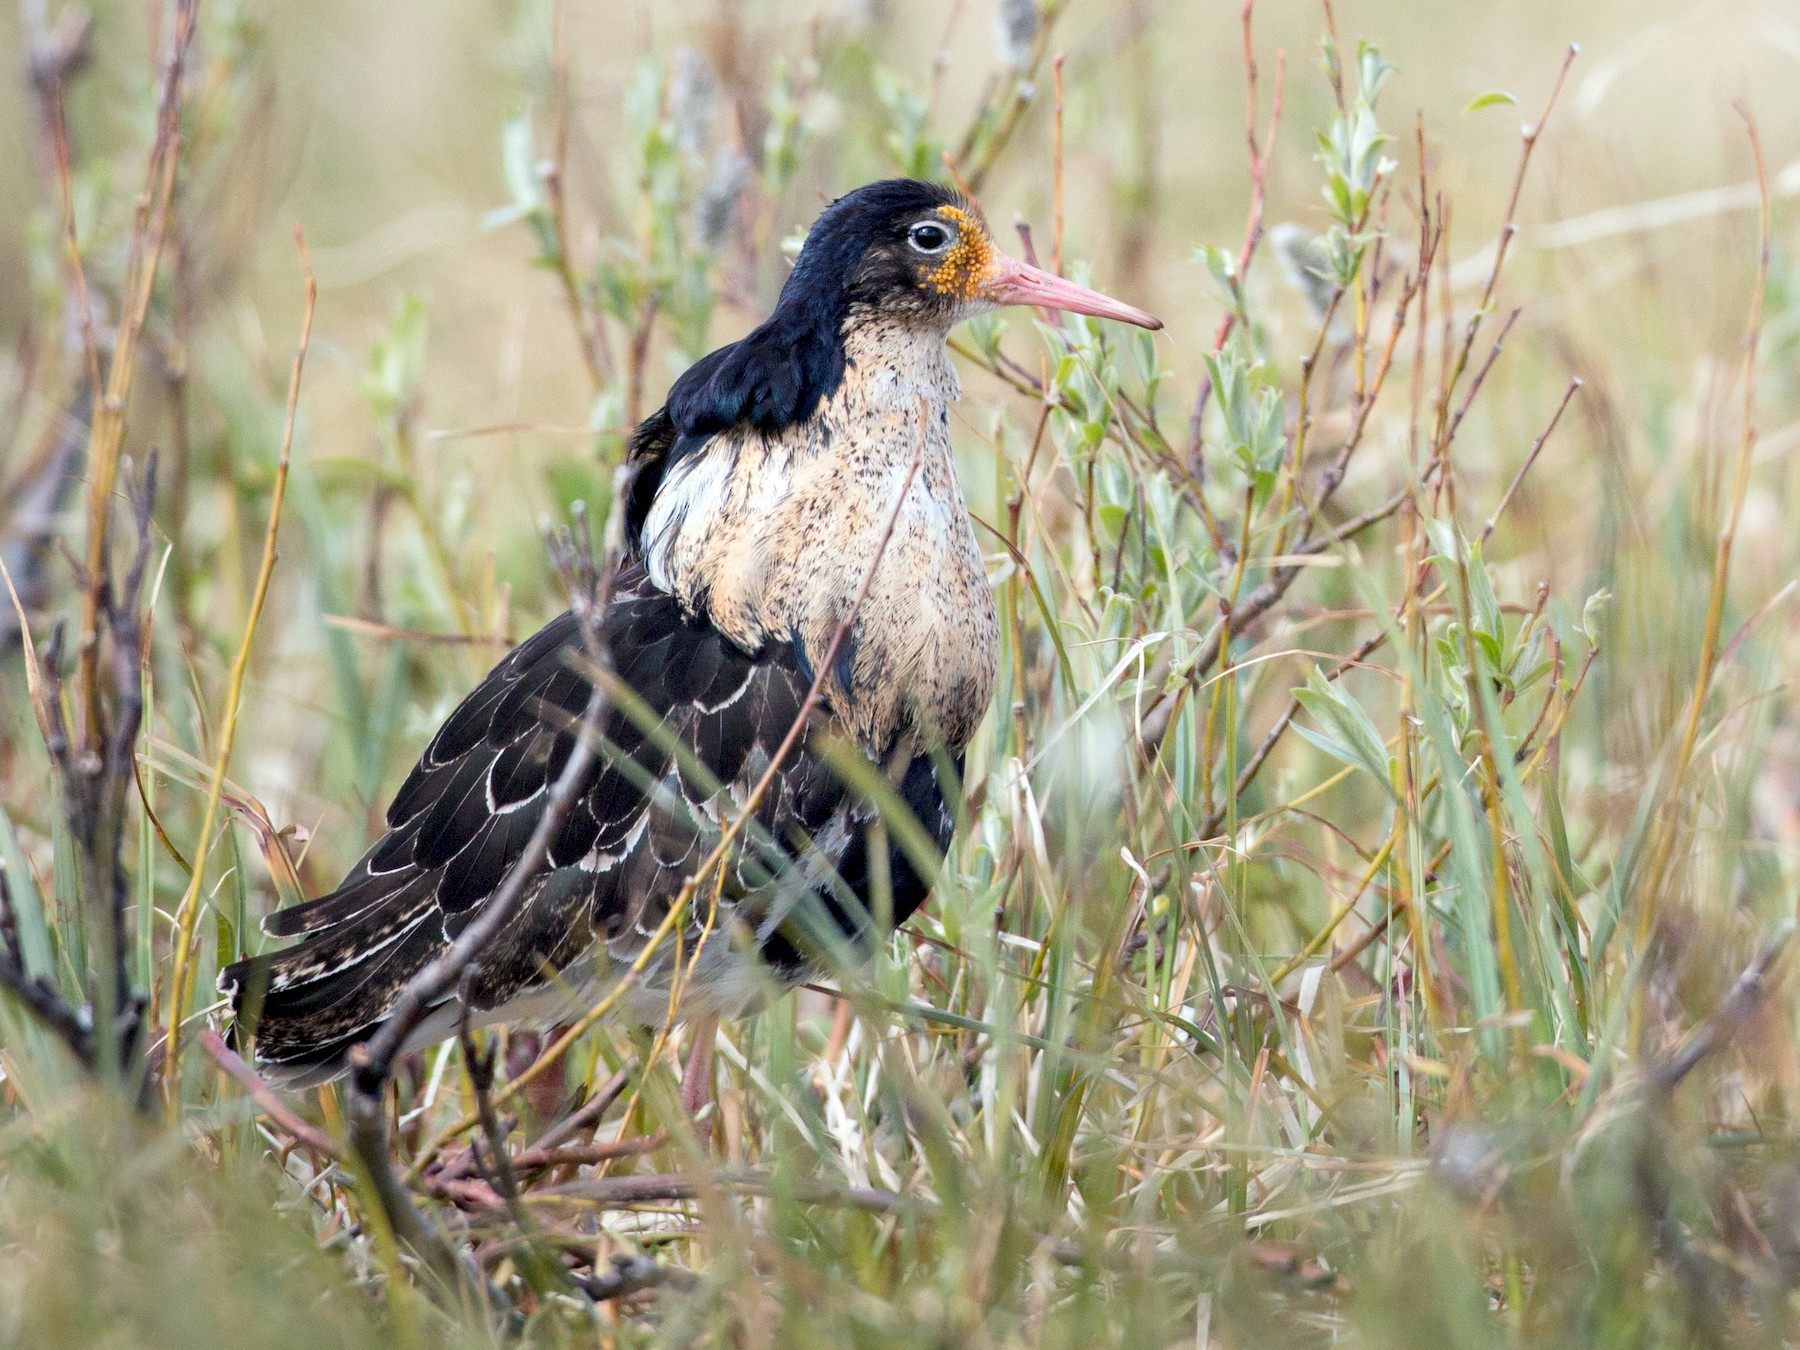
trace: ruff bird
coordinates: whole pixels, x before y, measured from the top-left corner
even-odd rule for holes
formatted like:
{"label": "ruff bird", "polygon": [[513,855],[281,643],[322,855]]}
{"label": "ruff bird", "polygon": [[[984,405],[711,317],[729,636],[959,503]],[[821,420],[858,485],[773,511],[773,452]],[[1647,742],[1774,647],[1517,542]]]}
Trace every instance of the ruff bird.
{"label": "ruff bird", "polygon": [[[1002,254],[976,205],[938,184],[891,179],[835,200],[816,219],[768,320],[694,364],[632,435],[626,557],[599,625],[620,688],[602,721],[602,752],[519,904],[457,991],[433,1008],[406,1043],[412,1049],[453,1035],[461,1021],[550,1023],[577,1015],[621,981],[771,764],[818,679],[818,706],[716,880],[710,878],[618,1004],[615,1015],[639,1025],[745,1015],[841,956],[863,954],[924,902],[934,880],[920,853],[896,845],[874,798],[898,799],[941,855],[953,834],[955,781],[995,683],[998,635],[994,603],[953,462],[949,413],[960,387],[945,341],[955,323],[1006,305],[1032,305],[1160,328],[1152,315]],[[264,930],[299,943],[227,966],[220,980],[268,1072],[292,1086],[324,1082],[345,1071],[349,1048],[374,1034],[410,981],[483,911],[521,855],[574,748],[593,683],[574,614],[561,616],[506,656],[440,727],[386,812],[387,830],[331,894],[271,915]],[[846,772],[832,746],[852,746],[888,783]]]}

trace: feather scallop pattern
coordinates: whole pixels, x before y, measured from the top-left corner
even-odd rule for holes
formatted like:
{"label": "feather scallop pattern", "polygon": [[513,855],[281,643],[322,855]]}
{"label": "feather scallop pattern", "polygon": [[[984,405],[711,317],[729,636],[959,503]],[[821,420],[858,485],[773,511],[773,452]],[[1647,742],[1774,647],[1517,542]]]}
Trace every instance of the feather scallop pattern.
{"label": "feather scallop pattern", "polygon": [[[801,710],[808,686],[789,647],[747,653],[650,584],[639,567],[623,573],[604,623],[617,674],[636,697],[616,699],[606,715],[601,753],[521,907],[477,963],[469,1012],[479,1022],[498,1020],[527,1005],[575,1007],[637,956],[685,882],[744,804]],[[566,613],[510,653],[445,721],[392,801],[383,834],[332,894],[270,915],[264,930],[298,944],[229,965],[219,979],[245,1023],[255,1025],[258,1061],[289,1084],[317,1083],[342,1072],[348,1047],[372,1034],[409,981],[479,915],[523,853],[572,750],[591,685],[576,620]],[[820,753],[819,737],[834,734],[830,715],[816,712],[728,862],[703,974],[744,1003],[809,975],[835,941],[866,945],[872,932],[871,806],[845,786]],[[954,825],[932,759],[921,755],[890,769],[901,795],[941,851]],[[891,846],[892,923],[902,922],[925,898],[931,881]],[[697,903],[675,949],[694,954],[708,906]],[[446,1035],[461,1007],[447,1006],[426,1023],[422,1040]],[[646,971],[645,991],[667,993],[669,958]]]}

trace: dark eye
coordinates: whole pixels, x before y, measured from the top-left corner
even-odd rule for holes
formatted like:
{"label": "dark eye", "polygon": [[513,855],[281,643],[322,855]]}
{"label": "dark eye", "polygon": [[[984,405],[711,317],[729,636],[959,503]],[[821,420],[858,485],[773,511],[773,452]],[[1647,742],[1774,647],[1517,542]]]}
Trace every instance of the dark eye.
{"label": "dark eye", "polygon": [[951,237],[947,227],[931,222],[922,222],[912,226],[908,233],[908,238],[911,246],[922,253],[931,254],[941,252],[949,245]]}

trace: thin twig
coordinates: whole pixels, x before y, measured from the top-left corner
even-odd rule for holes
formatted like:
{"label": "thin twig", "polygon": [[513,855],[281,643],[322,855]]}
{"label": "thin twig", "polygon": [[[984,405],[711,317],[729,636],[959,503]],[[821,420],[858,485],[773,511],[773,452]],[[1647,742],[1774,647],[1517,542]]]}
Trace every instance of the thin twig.
{"label": "thin twig", "polygon": [[289,1135],[322,1157],[341,1161],[345,1155],[339,1142],[292,1111],[277,1092],[212,1029],[203,1027],[197,1038],[202,1049],[225,1073],[242,1087],[258,1109]]}
{"label": "thin twig", "polygon": [[[985,101],[971,120],[954,158],[956,165],[967,166],[966,179],[972,190],[978,193],[1033,102],[1038,73],[1047,54],[1054,27],[1068,6],[1069,0],[1043,0],[1039,13],[1038,28],[1030,53],[1023,67],[1015,70],[1003,96],[1003,105],[995,121],[992,103]],[[981,158],[969,165],[978,139],[981,143]],[[991,125],[984,141],[980,133]]]}
{"label": "thin twig", "polygon": [[564,1167],[587,1166],[650,1153],[667,1146],[667,1134],[659,1133],[626,1137],[600,1144],[546,1149],[526,1149],[512,1156],[511,1165],[518,1171],[534,1171]]}
{"label": "thin twig", "polygon": [[621,1255],[613,1257],[612,1268],[604,1275],[575,1277],[577,1285],[588,1298],[597,1303],[619,1299],[644,1290],[667,1284],[686,1289],[697,1283],[697,1277],[683,1268],[661,1264],[646,1255]]}
{"label": "thin twig", "polygon": [[775,1183],[759,1175],[725,1169],[716,1175],[654,1174],[624,1177],[584,1178],[532,1191],[533,1198],[576,1199],[600,1208],[695,1199],[714,1189],[761,1195],[783,1193],[809,1204],[837,1204],[874,1213],[888,1213],[906,1206],[906,1198],[895,1192],[870,1187],[844,1188],[801,1182]]}
{"label": "thin twig", "polygon": [[[1252,23],[1254,0],[1245,0],[1240,14],[1246,81],[1245,137],[1248,148],[1251,174],[1251,195],[1243,240],[1238,254],[1233,284],[1238,300],[1263,233],[1267,179],[1282,116],[1285,73],[1285,49],[1278,49],[1267,133],[1259,140],[1257,128],[1258,106],[1258,67],[1255,57]],[[1190,412],[1188,460],[1197,461],[1202,445],[1204,410],[1212,392],[1211,377],[1203,375]],[[1239,305],[1234,302],[1222,318],[1210,349],[1214,355],[1221,353],[1237,322]],[[1329,313],[1321,330],[1329,326]]]}
{"label": "thin twig", "polygon": [[104,393],[94,408],[89,437],[86,565],[77,682],[84,746],[99,745],[102,711],[97,682],[99,633],[102,605],[100,587],[108,544],[109,501],[114,487],[124,435],[126,406],[134,375],[137,346],[147,320],[172,199],[179,152],[182,75],[197,23],[198,0],[177,0],[175,26],[164,65],[150,156],[130,231],[120,316]]}
{"label": "thin twig", "polygon": [[111,968],[95,989],[96,1021],[109,1032],[100,1043],[104,1070],[121,1070],[137,1050],[144,1001],[132,993],[126,935],[131,886],[123,865],[127,807],[136,786],[137,750],[145,706],[144,669],[150,640],[142,614],[142,599],[153,534],[152,511],[156,493],[158,454],[150,453],[141,483],[130,490],[135,531],[134,551],[122,587],[112,582],[110,558],[101,589],[104,620],[110,636],[112,705],[105,719],[103,756],[98,762],[98,774],[91,772],[92,758],[85,756],[81,765],[81,816],[75,822],[88,878],[84,889],[102,917],[101,936],[108,946]]}
{"label": "thin twig", "polygon": [[1681,1048],[1665,1062],[1655,1067],[1650,1076],[1653,1087],[1660,1094],[1668,1094],[1709,1055],[1732,1042],[1767,996],[1775,980],[1775,969],[1785,952],[1794,931],[1789,926],[1759,953],[1740,975],[1719,1005]]}
{"label": "thin twig", "polygon": [[1494,511],[1485,522],[1480,538],[1483,543],[1488,539],[1525,477],[1533,466],[1549,437],[1555,429],[1567,407],[1584,382],[1580,377],[1572,377],[1563,397],[1546,428],[1536,440],[1497,504]]}
{"label": "thin twig", "polygon": [[1457,412],[1450,423],[1447,440],[1453,440],[1488,374],[1500,356],[1507,336],[1522,311],[1521,307],[1515,306],[1510,312],[1487,357],[1472,381]]}
{"label": "thin twig", "polygon": [[1059,52],[1052,60],[1054,97],[1053,116],[1053,227],[1051,261],[1051,272],[1061,277],[1063,268],[1064,228],[1064,95],[1063,72],[1065,55]]}
{"label": "thin twig", "polygon": [[42,1025],[58,1037],[85,1068],[94,1069],[96,1062],[94,1040],[87,1019],[66,1001],[46,978],[30,976],[10,953],[0,956],[0,989],[4,989],[37,1018]]}
{"label": "thin twig", "polygon": [[462,1011],[457,1032],[468,1080],[475,1095],[491,1166],[484,1165],[475,1142],[471,1141],[471,1155],[503,1201],[523,1241],[518,1253],[521,1265],[534,1289],[543,1291],[558,1287],[558,1270],[543,1259],[535,1240],[538,1236],[537,1226],[523,1204],[519,1183],[507,1145],[508,1129],[502,1124],[491,1097],[496,1051],[492,1045],[484,1052],[475,1044],[471,1016],[475,1000],[474,984],[477,968],[473,964],[464,969],[457,989]]}
{"label": "thin twig", "polygon": [[570,62],[567,37],[567,0],[555,0],[552,18],[553,42],[552,69],[552,155],[541,171],[556,246],[554,255],[546,259],[558,278],[588,373],[595,389],[601,389],[612,380],[613,364],[602,321],[584,295],[571,254],[566,205],[566,178],[570,116]]}
{"label": "thin twig", "polygon": [[[1533,152],[1555,107],[1569,71],[1580,50],[1579,45],[1571,43],[1541,113],[1535,122],[1523,128],[1521,151],[1491,266],[1478,303],[1468,319],[1460,346],[1441,386],[1433,451],[1440,455],[1446,453],[1450,435],[1448,408],[1453,392],[1467,367],[1478,331],[1490,308],[1512,237],[1517,233],[1516,214]],[[1444,316],[1447,326],[1451,318],[1447,302]],[[1429,268],[1421,264],[1421,273],[1428,274]],[[1450,361],[1450,351],[1446,346],[1445,359]]]}
{"label": "thin twig", "polygon": [[[504,1128],[492,1101],[491,1090],[494,1079],[495,1048],[490,1045],[485,1052],[475,1042],[471,1017],[476,966],[465,967],[459,982],[459,1002],[463,1010],[458,1025],[458,1042],[462,1052],[466,1075],[474,1094],[492,1166],[491,1180],[496,1190],[505,1199],[520,1229],[530,1232],[529,1220],[520,1207],[518,1182],[507,1144],[508,1130]],[[471,1152],[476,1165],[486,1171],[481,1158],[472,1143]]]}
{"label": "thin twig", "polygon": [[575,1110],[545,1130],[525,1152],[541,1151],[546,1152],[558,1148],[566,1141],[599,1125],[605,1114],[624,1092],[631,1082],[631,1065],[627,1063],[604,1084],[601,1089]]}
{"label": "thin twig", "polygon": [[30,82],[37,99],[39,120],[54,180],[60,217],[60,244],[78,306],[78,323],[88,384],[86,394],[98,398],[101,386],[101,371],[91,295],[77,236],[73,197],[73,155],[66,114],[66,88],[69,78],[85,66],[91,53],[92,17],[77,5],[64,8],[54,30],[47,27],[42,5],[21,4],[20,25],[25,42]]}

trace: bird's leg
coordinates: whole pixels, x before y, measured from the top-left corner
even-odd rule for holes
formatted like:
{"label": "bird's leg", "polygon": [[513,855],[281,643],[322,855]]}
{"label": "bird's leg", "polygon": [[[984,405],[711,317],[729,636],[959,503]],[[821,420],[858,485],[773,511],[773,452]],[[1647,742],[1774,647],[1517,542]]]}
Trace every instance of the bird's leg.
{"label": "bird's leg", "polygon": [[691,1117],[698,1118],[703,1108],[711,1104],[713,1097],[713,1058],[719,1019],[711,1015],[698,1018],[691,1024],[691,1042],[682,1077],[680,1095],[682,1106]]}

